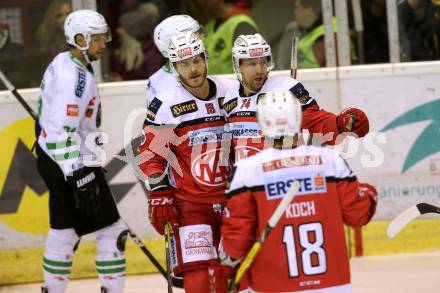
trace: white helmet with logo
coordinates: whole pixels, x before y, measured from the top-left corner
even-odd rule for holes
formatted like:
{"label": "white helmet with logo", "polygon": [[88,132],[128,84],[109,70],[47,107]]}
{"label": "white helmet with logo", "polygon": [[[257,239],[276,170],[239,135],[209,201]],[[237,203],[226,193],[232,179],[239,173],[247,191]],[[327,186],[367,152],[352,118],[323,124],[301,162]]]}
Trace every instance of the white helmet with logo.
{"label": "white helmet with logo", "polygon": [[297,98],[296,99],[290,91],[273,91],[260,95],[258,99],[257,110],[257,119],[262,129],[265,136],[271,138],[279,138],[282,136],[289,137],[293,137],[301,131],[302,113],[301,105]]}
{"label": "white helmet with logo", "polygon": [[242,76],[239,69],[240,59],[251,59],[256,58],[267,57],[269,64],[268,68],[268,72],[273,69],[274,65],[272,61],[271,47],[266,41],[260,34],[257,33],[252,35],[242,35],[238,36],[234,42],[233,46],[232,51],[233,64],[234,70],[240,82],[242,81]]}
{"label": "white helmet with logo", "polygon": [[[103,16],[99,13],[95,11],[91,10],[80,10],[72,12],[68,15],[64,23],[64,31],[66,38],[67,43],[83,51],[88,49],[90,44],[92,35],[99,34],[106,34],[106,42],[111,41],[111,33],[105,20]],[[83,35],[86,42],[86,46],[82,47],[75,42],[75,35]]]}
{"label": "white helmet with logo", "polygon": [[172,37],[189,31],[192,32],[196,32],[200,30],[200,24],[190,16],[186,15],[175,15],[169,17],[165,19],[157,25],[154,31],[154,42],[156,46],[164,57],[168,59],[168,48]]}
{"label": "white helmet with logo", "polygon": [[179,78],[179,74],[176,70],[174,63],[195,57],[203,53],[205,60],[206,66],[208,65],[207,56],[203,42],[195,33],[191,32],[186,32],[186,33],[175,36],[172,37],[169,45],[168,54],[169,61],[171,62],[171,68],[176,77]]}

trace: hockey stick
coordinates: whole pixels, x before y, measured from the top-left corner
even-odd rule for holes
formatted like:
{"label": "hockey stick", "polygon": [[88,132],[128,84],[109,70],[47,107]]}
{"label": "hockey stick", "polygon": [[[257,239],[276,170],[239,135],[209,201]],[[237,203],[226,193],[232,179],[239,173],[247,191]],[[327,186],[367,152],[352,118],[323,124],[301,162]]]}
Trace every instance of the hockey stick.
{"label": "hockey stick", "polygon": [[292,38],[291,57],[291,77],[294,79],[296,79],[297,75],[298,63],[298,58],[297,54],[298,48],[298,38],[297,36],[293,36]]}
{"label": "hockey stick", "polygon": [[[162,266],[152,254],[143,243],[142,241],[133,231],[121,217],[121,219],[128,228],[128,232],[134,241],[137,245],[148,258],[151,262],[163,276],[167,279],[167,273]],[[35,121],[38,121],[38,117],[32,109],[26,102],[23,97],[19,94],[17,90],[7,78],[0,69],[0,78],[8,90],[12,92],[12,93],[29,114]],[[183,288],[183,278],[178,278],[172,277],[172,285],[179,288]],[[110,189],[110,186],[108,186],[112,197],[117,207],[117,202],[113,194]]]}
{"label": "hockey stick", "polygon": [[172,293],[173,292],[172,285],[171,263],[170,247],[171,237],[171,223],[167,220],[165,227],[165,242],[166,262],[166,268],[168,287],[168,293]]}
{"label": "hockey stick", "polygon": [[7,78],[0,69],[0,78],[6,87],[15,97],[18,101],[25,109],[34,120],[37,121],[38,119],[37,115],[36,114],[33,110],[26,102],[23,98],[17,91],[17,90]]}
{"label": "hockey stick", "polygon": [[272,230],[277,224],[282,215],[285,211],[287,207],[298,192],[300,185],[298,181],[294,181],[293,183],[278,205],[258,239],[253,245],[243,261],[239,267],[234,279],[230,284],[229,291],[236,292],[236,288],[242,278],[244,274],[249,268],[258,253],[262,247],[263,243],[267,238]]}
{"label": "hockey stick", "polygon": [[440,214],[440,208],[426,203],[420,203],[409,208],[401,213],[392,220],[389,225],[387,231],[387,236],[391,239],[395,237],[408,223],[420,216],[427,213],[435,213]]}

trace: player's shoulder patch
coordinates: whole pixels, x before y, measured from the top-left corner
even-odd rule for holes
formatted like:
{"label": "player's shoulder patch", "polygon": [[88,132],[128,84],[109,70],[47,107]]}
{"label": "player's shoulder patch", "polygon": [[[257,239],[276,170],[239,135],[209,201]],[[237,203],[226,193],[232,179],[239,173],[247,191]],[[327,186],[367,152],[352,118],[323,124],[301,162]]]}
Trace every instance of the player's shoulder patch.
{"label": "player's shoulder patch", "polygon": [[236,97],[224,103],[223,106],[224,111],[228,114],[235,108],[237,107],[238,103],[238,98]]}
{"label": "player's shoulder patch", "polygon": [[81,98],[85,90],[86,86],[86,70],[77,66],[76,67],[76,74],[74,90],[75,94],[76,97]]}
{"label": "player's shoulder patch", "polygon": [[154,97],[148,105],[147,110],[147,118],[153,121],[154,121],[160,107],[162,106],[163,102],[156,97]]}
{"label": "player's shoulder patch", "polygon": [[191,100],[185,102],[173,105],[170,107],[172,115],[176,118],[185,114],[192,113],[198,111],[198,109],[197,104],[195,100]]}
{"label": "player's shoulder patch", "polygon": [[299,102],[303,105],[309,104],[313,99],[309,94],[309,93],[302,84],[302,83],[299,82],[294,85],[294,86],[290,88],[290,90],[295,97],[299,100]]}

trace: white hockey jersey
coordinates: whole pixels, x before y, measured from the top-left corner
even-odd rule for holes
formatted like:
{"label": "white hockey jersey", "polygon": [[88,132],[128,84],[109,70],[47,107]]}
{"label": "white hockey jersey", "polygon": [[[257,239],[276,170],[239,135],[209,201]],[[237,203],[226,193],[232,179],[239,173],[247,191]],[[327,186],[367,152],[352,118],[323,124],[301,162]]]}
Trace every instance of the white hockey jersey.
{"label": "white hockey jersey", "polygon": [[230,141],[230,135],[224,130],[225,118],[221,110],[223,97],[230,85],[237,81],[219,79],[214,77],[209,77],[211,90],[216,90],[215,95],[209,100],[201,100],[191,95],[180,83],[161,92],[149,102],[144,129],[146,136],[145,142],[140,147],[143,162],[141,168],[146,176],[150,176],[158,173],[162,174],[168,164],[176,189],[175,196],[181,200],[197,202],[213,203],[224,201],[224,190],[231,167],[229,159]]}
{"label": "white hockey jersey", "polygon": [[69,52],[64,52],[57,55],[46,70],[40,87],[39,106],[38,113],[41,130],[38,139],[38,144],[60,167],[65,175],[82,167],[86,159],[88,163],[95,160],[97,152],[102,145],[102,139],[98,129],[101,123],[101,112],[100,99],[94,76],[81,61]]}

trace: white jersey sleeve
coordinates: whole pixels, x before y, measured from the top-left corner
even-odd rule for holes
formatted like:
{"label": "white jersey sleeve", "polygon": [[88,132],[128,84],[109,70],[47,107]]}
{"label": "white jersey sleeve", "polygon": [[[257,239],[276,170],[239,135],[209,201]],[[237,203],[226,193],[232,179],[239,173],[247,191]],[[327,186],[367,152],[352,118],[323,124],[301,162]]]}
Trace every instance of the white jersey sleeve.
{"label": "white jersey sleeve", "polygon": [[159,94],[163,91],[173,87],[177,85],[178,81],[172,73],[171,70],[164,66],[163,66],[158,70],[148,79],[147,90],[147,105]]}

